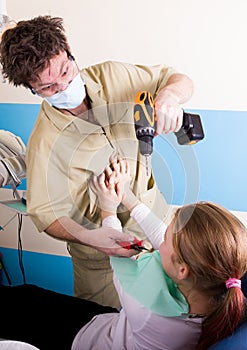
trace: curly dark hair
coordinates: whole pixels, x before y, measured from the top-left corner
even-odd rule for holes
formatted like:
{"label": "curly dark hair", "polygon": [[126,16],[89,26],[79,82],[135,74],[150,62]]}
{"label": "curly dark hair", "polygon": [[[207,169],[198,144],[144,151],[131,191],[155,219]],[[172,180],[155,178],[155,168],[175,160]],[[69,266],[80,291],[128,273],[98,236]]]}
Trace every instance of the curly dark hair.
{"label": "curly dark hair", "polygon": [[15,86],[19,86],[22,85],[27,88],[31,87],[28,83],[37,81],[39,75],[49,64],[50,59],[57,55],[62,51],[69,51],[68,45],[62,18],[47,16],[39,16],[30,20],[21,21],[14,27],[5,31],[2,36],[0,47],[0,62],[2,66],[2,73],[4,77]]}

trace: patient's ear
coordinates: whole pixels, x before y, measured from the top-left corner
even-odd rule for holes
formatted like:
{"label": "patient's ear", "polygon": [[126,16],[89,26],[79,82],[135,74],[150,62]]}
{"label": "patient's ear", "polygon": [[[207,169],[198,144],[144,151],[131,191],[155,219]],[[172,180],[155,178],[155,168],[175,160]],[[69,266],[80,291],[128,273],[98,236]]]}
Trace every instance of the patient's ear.
{"label": "patient's ear", "polygon": [[190,272],[189,269],[188,265],[184,263],[180,263],[178,269],[178,273],[177,277],[179,280],[183,280],[188,278]]}

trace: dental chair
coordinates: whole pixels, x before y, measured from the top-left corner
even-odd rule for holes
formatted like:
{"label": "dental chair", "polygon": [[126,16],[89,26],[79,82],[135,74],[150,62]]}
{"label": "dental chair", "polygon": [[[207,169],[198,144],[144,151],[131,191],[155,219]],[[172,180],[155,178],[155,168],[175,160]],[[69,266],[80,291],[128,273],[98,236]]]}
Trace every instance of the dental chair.
{"label": "dental chair", "polygon": [[246,320],[243,324],[238,327],[232,335],[225,338],[208,349],[209,350],[247,350],[247,322]]}
{"label": "dental chair", "polygon": [[27,215],[26,208],[26,199],[23,191],[22,198],[16,188],[22,183],[22,181],[26,176],[26,164],[25,159],[26,149],[25,145],[20,137],[8,131],[4,130],[0,130],[0,188],[5,186],[12,187],[13,193],[13,199],[7,200],[0,200],[0,205],[7,207],[12,210],[22,215]]}
{"label": "dental chair", "polygon": [[3,186],[11,185],[15,194],[19,197],[16,191],[16,187],[20,185],[23,179],[26,175],[26,168],[25,157],[26,149],[25,145],[20,137],[8,131],[4,130],[0,130],[0,187],[5,187]]}

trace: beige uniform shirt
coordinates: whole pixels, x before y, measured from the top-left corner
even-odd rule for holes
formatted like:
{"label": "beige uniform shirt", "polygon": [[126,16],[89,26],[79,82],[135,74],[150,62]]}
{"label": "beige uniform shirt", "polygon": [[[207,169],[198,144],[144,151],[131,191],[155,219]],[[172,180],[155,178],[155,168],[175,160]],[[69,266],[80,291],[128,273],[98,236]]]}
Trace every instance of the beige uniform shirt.
{"label": "beige uniform shirt", "polygon": [[[97,200],[89,188],[88,181],[93,174],[100,174],[109,163],[110,156],[118,154],[130,161],[132,181],[131,185],[136,195],[162,219],[165,214],[165,201],[156,187],[150,165],[150,173],[146,175],[145,159],[139,152],[134,126],[133,104],[136,93],[142,90],[150,91],[154,98],[160,89],[165,86],[168,79],[175,71],[171,68],[160,65],[152,67],[138,66],[116,62],[106,62],[82,70],[81,75],[84,81],[90,98],[94,117],[98,124],[94,124],[73,116],[64,115],[44,101],[43,102],[36,122],[28,143],[26,159],[27,165],[27,196],[28,212],[39,231],[45,230],[52,222],[63,216],[69,216],[78,223],[90,229],[101,226],[100,211],[97,205]],[[118,215],[124,227],[144,238],[143,233],[130,217],[126,209],[120,206]]]}
{"label": "beige uniform shirt", "polygon": [[[88,96],[91,101],[93,115],[88,114],[82,119],[72,116],[65,115],[44,101],[28,143],[26,159],[27,163],[27,207],[28,213],[39,231],[45,230],[52,222],[63,216],[68,216],[81,225],[89,229],[101,226],[100,209],[97,205],[97,200],[88,185],[88,181],[93,174],[100,174],[109,163],[110,156],[119,155],[128,159],[130,164],[132,179],[131,185],[134,192],[157,216],[163,219],[167,209],[166,202],[156,186],[150,164],[148,177],[146,171],[144,158],[139,152],[139,145],[135,135],[134,120],[134,99],[137,92],[144,90],[150,91],[154,98],[159,90],[164,86],[174,70],[165,66],[146,67],[130,65],[117,62],[106,62],[82,70],[81,75],[85,83]],[[73,262],[74,282],[74,295],[86,299],[92,300],[100,304],[120,307],[118,296],[112,281],[112,271],[108,256],[94,248],[71,242],[69,246]],[[120,205],[118,215],[124,229],[140,238],[145,238],[144,234],[138,225],[131,217],[124,207]],[[95,123],[90,122],[93,116]]]}

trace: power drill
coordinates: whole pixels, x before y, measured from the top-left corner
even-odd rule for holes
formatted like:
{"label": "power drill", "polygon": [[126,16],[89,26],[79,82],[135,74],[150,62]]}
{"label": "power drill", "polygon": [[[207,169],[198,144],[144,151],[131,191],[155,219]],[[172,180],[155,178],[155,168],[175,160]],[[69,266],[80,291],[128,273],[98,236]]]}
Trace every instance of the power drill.
{"label": "power drill", "polygon": [[[156,126],[156,122],[154,105],[154,101],[152,96],[150,92],[145,91],[141,91],[136,94],[134,102],[134,116],[136,136],[139,141],[140,153],[146,157],[146,170],[148,176],[148,156],[152,155],[153,149],[153,139],[155,135]],[[178,132],[174,132],[177,138],[177,142],[182,145],[194,144],[204,138],[204,134],[202,125],[201,120],[199,115],[183,112],[183,121],[182,126]]]}

